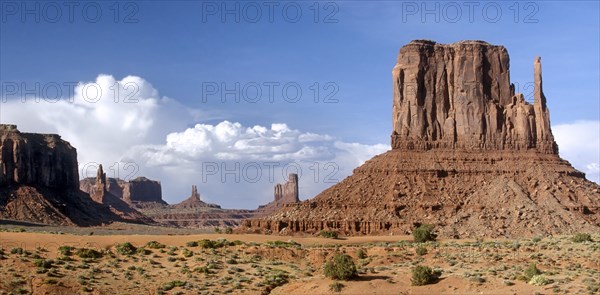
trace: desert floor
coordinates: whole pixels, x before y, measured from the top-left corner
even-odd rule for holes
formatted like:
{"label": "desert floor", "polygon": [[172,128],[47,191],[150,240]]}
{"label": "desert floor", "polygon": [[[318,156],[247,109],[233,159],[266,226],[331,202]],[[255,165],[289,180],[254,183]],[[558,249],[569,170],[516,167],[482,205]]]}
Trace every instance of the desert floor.
{"label": "desert floor", "polygon": [[[442,240],[424,243],[413,243],[411,236],[374,236],[333,239],[317,237],[296,237],[264,235],[210,233],[206,230],[190,230],[135,226],[120,224],[99,228],[81,228],[49,227],[0,222],[0,294],[224,294],[228,293],[271,294],[600,294],[600,233],[592,233],[592,241],[574,242],[571,236],[537,237],[532,239],[496,240]],[[353,257],[360,276],[350,281],[339,281],[341,290],[333,290],[332,285],[335,281],[324,276],[323,265],[337,252],[343,252]],[[417,265],[429,266],[442,274],[438,281],[424,286],[411,286],[412,269]],[[542,273],[537,283],[525,280],[525,271],[533,263]],[[425,248],[427,253],[416,254],[416,248]]]}

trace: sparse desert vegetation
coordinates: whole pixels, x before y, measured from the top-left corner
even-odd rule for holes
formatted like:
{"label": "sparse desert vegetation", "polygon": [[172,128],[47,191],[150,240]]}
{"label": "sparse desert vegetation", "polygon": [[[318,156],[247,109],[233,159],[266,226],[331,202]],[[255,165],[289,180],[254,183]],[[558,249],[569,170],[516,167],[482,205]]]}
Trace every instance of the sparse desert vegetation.
{"label": "sparse desert vegetation", "polygon": [[475,240],[445,240],[414,242],[412,237],[352,237],[337,239],[326,237],[300,237],[285,241],[277,240],[278,236],[246,235],[230,234],[122,236],[81,236],[35,233],[28,230],[24,232],[2,232],[2,244],[0,248],[0,294],[80,293],[85,294],[222,294],[235,293],[258,294],[296,294],[300,293],[349,294],[363,293],[367,290],[380,293],[486,294],[490,293],[595,294],[600,290],[599,267],[600,234],[592,233],[581,242],[573,236],[537,237],[529,239]]}

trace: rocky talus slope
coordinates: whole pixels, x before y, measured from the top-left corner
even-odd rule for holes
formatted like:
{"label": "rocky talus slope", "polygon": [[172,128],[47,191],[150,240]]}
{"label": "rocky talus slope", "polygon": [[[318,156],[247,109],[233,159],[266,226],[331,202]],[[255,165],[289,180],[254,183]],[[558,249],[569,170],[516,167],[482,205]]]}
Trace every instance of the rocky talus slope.
{"label": "rocky talus slope", "polygon": [[391,150],[373,158],[354,170],[352,175],[309,200],[296,204],[286,204],[282,209],[263,218],[246,220],[240,229],[251,232],[314,233],[324,229],[337,231],[349,235],[380,234],[409,234],[417,224],[434,224],[442,237],[507,237],[570,233],[581,231],[600,231],[600,186],[585,179],[585,175],[560,158],[550,127],[550,117],[542,87],[541,58],[534,59],[534,101],[531,105],[510,83],[509,58],[506,48],[481,41],[464,41],[451,44],[438,44],[432,41],[416,40],[401,48],[396,64],[392,71],[393,95]]}

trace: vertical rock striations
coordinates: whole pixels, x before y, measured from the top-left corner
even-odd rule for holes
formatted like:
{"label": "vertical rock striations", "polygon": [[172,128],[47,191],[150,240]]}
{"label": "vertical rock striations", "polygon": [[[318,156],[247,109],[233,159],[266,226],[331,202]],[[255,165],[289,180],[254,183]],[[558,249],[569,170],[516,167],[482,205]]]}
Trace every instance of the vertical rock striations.
{"label": "vertical rock striations", "polygon": [[103,205],[108,195],[106,177],[101,168],[92,186],[93,190],[89,195],[79,190],[77,156],[75,148],[55,134],[44,134],[22,133],[13,125],[1,125],[0,127],[0,218],[5,218],[49,224],[68,225],[94,225],[127,220],[139,222],[150,221],[142,215],[122,214],[111,213],[112,208]]}
{"label": "vertical rock striations", "polygon": [[123,198],[126,202],[135,204],[136,203],[148,203],[146,202],[162,204],[166,205],[162,198],[162,192],[161,183],[158,181],[151,180],[145,177],[138,177],[124,184]]}
{"label": "vertical rock striations", "polygon": [[514,94],[514,85],[510,85],[509,57],[506,49],[502,46],[494,46],[482,41],[464,41],[451,44],[438,44],[432,41],[417,40],[401,48],[393,73],[392,148],[408,150],[427,150],[437,148],[468,150],[536,150],[542,153],[557,154],[558,150],[551,133],[549,122],[549,115],[542,90],[540,58],[536,58],[534,69],[534,86],[535,100],[533,106],[526,102],[522,94]]}
{"label": "vertical rock striations", "polygon": [[298,175],[294,173],[290,173],[286,182],[282,184],[276,184],[274,187],[274,200],[267,204],[260,206],[257,210],[257,215],[266,215],[272,213],[277,210],[284,206],[284,204],[291,204],[299,202]]}
{"label": "vertical rock striations", "polygon": [[[522,94],[514,93],[514,86],[510,84],[509,57],[505,48],[480,41],[464,41],[451,44],[438,44],[432,41],[416,40],[401,48],[396,64],[392,71],[393,87],[391,151],[376,156],[354,170],[352,175],[309,200],[300,203],[284,204],[282,208],[266,217],[247,220],[241,228],[247,231],[290,233],[315,233],[325,229],[349,235],[374,234],[409,234],[416,225],[424,223],[434,224],[442,237],[512,237],[600,230],[600,186],[585,179],[584,175],[558,156],[558,148],[552,135],[548,109],[542,87],[541,61],[539,57],[534,60],[534,105],[527,102]],[[283,187],[276,187],[276,201],[283,199]]]}
{"label": "vertical rock striations", "polygon": [[[138,177],[128,182],[117,178],[106,178],[106,191],[128,203],[136,207],[159,206],[168,204],[162,199],[162,190],[160,181],[151,180],[145,177]],[[85,192],[89,193],[93,195],[93,189],[96,184],[97,178],[85,178],[80,181],[80,189]]]}
{"label": "vertical rock striations", "polygon": [[76,149],[58,135],[52,134],[21,133],[15,125],[8,125],[0,124],[0,186],[7,185],[35,185],[58,189],[76,189],[79,185]]}

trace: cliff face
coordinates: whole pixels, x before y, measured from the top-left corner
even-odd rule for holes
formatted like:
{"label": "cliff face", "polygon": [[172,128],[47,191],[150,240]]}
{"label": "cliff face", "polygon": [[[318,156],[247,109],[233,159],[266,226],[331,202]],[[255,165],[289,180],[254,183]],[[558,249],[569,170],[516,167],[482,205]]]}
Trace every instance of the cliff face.
{"label": "cliff face", "polygon": [[522,94],[515,95],[514,86],[510,84],[509,57],[506,49],[502,46],[494,46],[482,41],[465,41],[452,44],[438,44],[432,41],[422,41],[418,40],[402,47],[392,74],[393,78],[392,149],[425,150],[435,148],[446,148],[466,150],[534,150],[544,153],[557,154],[558,150],[551,133],[549,121],[549,114],[542,88],[541,67],[540,58],[536,58],[534,65],[534,106],[527,103]]}
{"label": "cliff face", "polygon": [[[120,179],[112,178],[106,178],[106,190],[113,195],[132,205],[139,207],[161,205],[168,205],[162,198],[162,191],[160,182],[158,181],[151,180],[145,177],[139,177],[128,182]],[[85,192],[92,194],[96,182],[98,178],[85,178],[80,181],[80,189]]]}
{"label": "cliff face", "polygon": [[0,186],[11,185],[35,185],[58,189],[76,189],[79,185],[76,149],[67,142],[61,139],[59,135],[51,134],[20,133],[15,125],[0,125]]}
{"label": "cliff face", "polygon": [[418,40],[402,47],[393,71],[392,150],[373,158],[354,170],[352,175],[309,200],[295,204],[286,204],[279,210],[265,217],[245,221],[241,229],[252,232],[313,233],[326,229],[349,235],[374,234],[409,234],[416,225],[425,223],[434,224],[442,237],[512,237],[600,230],[600,186],[585,179],[584,175],[558,156],[558,148],[553,139],[542,83],[540,58],[534,59],[534,105],[525,101],[522,94],[515,94],[509,75],[509,57],[505,48],[480,41],[465,41],[447,45]]}
{"label": "cliff face", "polygon": [[284,206],[284,204],[299,203],[298,175],[294,173],[288,174],[288,179],[285,183],[281,184],[276,184],[274,187],[274,200],[267,204],[260,206],[257,210],[257,215],[261,216],[269,214],[274,212]]}
{"label": "cliff face", "polygon": [[5,218],[49,224],[72,225],[96,225],[124,220],[118,215],[113,213],[108,207],[103,205],[106,180],[104,174],[99,178],[98,183],[102,185],[102,189],[94,190],[93,196],[100,201],[95,203],[89,195],[79,190],[78,170],[76,150],[70,144],[54,134],[42,134],[20,133],[14,125],[0,125],[0,218]]}
{"label": "cliff face", "polygon": [[144,177],[139,177],[130,181],[124,186],[123,199],[127,202],[133,203],[140,202],[153,202],[157,203],[166,204],[162,199],[162,194],[161,185],[159,181],[154,181]]}

